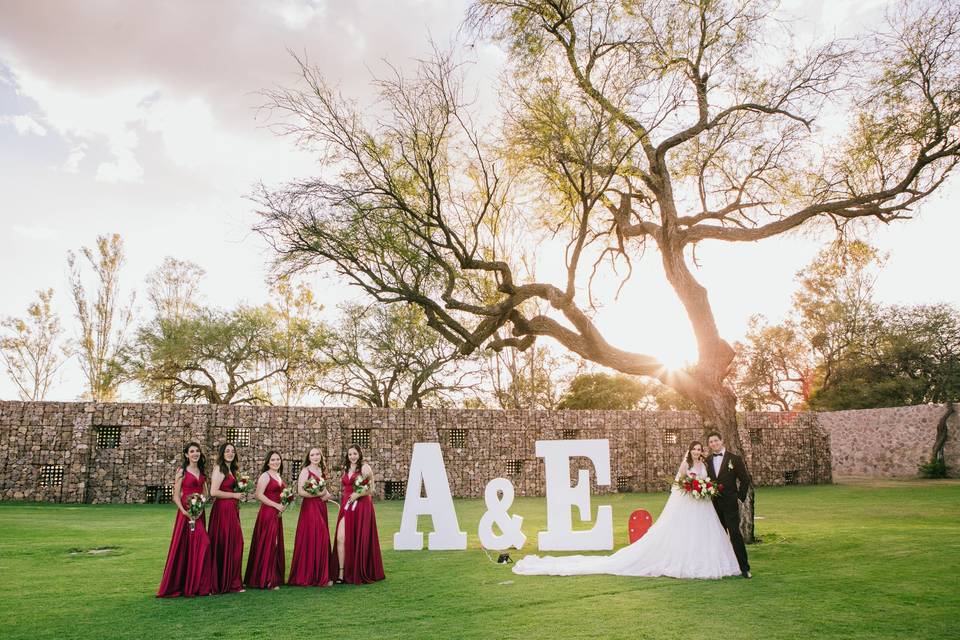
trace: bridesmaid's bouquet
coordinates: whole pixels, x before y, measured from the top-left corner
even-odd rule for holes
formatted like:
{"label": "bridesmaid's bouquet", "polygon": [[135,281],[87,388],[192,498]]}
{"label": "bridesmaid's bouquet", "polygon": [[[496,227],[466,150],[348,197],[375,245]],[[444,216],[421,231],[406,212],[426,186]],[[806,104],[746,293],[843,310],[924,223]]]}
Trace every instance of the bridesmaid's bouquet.
{"label": "bridesmaid's bouquet", "polygon": [[355,496],[352,506],[354,511],[356,508],[357,502],[360,498],[369,493],[369,487],[368,478],[361,474],[357,476],[353,483],[353,496]]}
{"label": "bridesmaid's bouquet", "polygon": [[248,494],[252,490],[253,486],[250,480],[250,476],[246,474],[242,474],[237,477],[236,482],[236,489],[238,493]]}
{"label": "bridesmaid's bouquet", "polygon": [[281,505],[286,506],[290,504],[295,500],[296,494],[293,488],[289,486],[283,488],[280,494],[280,501]]}
{"label": "bridesmaid's bouquet", "polygon": [[326,484],[325,480],[316,478],[310,475],[303,484],[304,491],[313,496],[320,496],[324,489]]}
{"label": "bridesmaid's bouquet", "polygon": [[353,484],[354,486],[354,494],[358,495],[359,498],[366,494],[369,490],[369,485],[368,478],[360,474],[355,480]]}
{"label": "bridesmaid's bouquet", "polygon": [[202,494],[198,493],[193,493],[188,496],[186,500],[186,510],[189,516],[189,528],[191,532],[195,530],[195,523],[197,518],[203,513],[206,501],[206,497]]}
{"label": "bridesmaid's bouquet", "polygon": [[681,491],[696,499],[712,498],[718,495],[719,491],[722,490],[722,485],[715,483],[708,478],[701,478],[694,472],[689,472],[685,477],[679,480],[674,483]]}

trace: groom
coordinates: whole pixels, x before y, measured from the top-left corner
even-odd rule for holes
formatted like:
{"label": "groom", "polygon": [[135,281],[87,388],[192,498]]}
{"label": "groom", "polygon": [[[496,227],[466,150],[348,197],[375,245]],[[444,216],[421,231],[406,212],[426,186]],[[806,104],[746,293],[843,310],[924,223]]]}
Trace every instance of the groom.
{"label": "groom", "polygon": [[708,445],[712,453],[706,460],[707,471],[712,480],[722,485],[722,490],[713,500],[713,504],[720,521],[728,533],[743,577],[752,578],[744,542],[740,529],[739,502],[746,499],[751,480],[744,463],[741,457],[725,449],[722,437],[718,432],[711,432],[708,436]]}

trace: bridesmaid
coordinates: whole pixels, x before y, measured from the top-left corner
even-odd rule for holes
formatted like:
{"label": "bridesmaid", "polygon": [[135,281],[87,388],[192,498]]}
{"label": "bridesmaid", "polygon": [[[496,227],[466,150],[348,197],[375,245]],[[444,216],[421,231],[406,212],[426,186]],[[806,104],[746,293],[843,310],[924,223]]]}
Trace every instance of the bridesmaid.
{"label": "bridesmaid", "polygon": [[250,587],[264,589],[278,589],[284,581],[285,565],[282,514],[286,507],[280,503],[280,494],[285,485],[282,480],[283,463],[281,455],[276,451],[270,451],[266,456],[256,488],[256,497],[261,503],[252,537],[244,580],[245,584]]}
{"label": "bridesmaid", "polygon": [[331,576],[336,575],[337,569],[336,555],[332,554],[327,513],[326,502],[331,496],[326,486],[319,496],[314,496],[304,490],[304,483],[309,479],[325,481],[327,477],[324,458],[321,450],[315,447],[310,449],[306,456],[297,481],[298,494],[302,499],[288,584],[300,586],[329,586],[333,584]]}
{"label": "bridesmaid", "polygon": [[183,449],[182,463],[176,474],[172,499],[178,511],[175,522],[167,560],[157,597],[170,597],[208,595],[212,592],[213,566],[209,548],[210,544],[205,525],[205,515],[201,513],[195,521],[191,531],[191,518],[187,510],[187,499],[192,494],[205,494],[205,459],[198,443],[190,442]]}
{"label": "bridesmaid", "polygon": [[[363,584],[385,579],[372,498],[374,481],[372,468],[364,462],[360,446],[352,445],[348,450],[344,465],[345,472],[341,479],[342,488],[341,503],[336,532],[337,553],[339,564],[338,584],[342,583]],[[362,493],[357,493],[354,486],[359,480],[366,487]]]}
{"label": "bridesmaid", "polygon": [[242,575],[243,536],[239,515],[238,500],[244,500],[244,494],[234,491],[237,481],[238,457],[234,443],[226,442],[220,446],[218,453],[218,463],[212,472],[211,494],[215,499],[211,512],[209,535],[211,543],[211,554],[214,568],[213,581],[213,592],[218,593],[243,592]]}

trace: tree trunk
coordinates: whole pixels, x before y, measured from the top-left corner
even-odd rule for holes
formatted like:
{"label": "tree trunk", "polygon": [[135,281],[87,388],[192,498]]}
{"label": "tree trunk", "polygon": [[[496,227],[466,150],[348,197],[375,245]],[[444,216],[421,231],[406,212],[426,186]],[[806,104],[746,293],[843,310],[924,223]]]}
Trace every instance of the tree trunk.
{"label": "tree trunk", "polygon": [[944,414],[938,422],[937,429],[937,433],[933,447],[930,460],[930,464],[936,464],[944,459],[944,449],[948,435],[948,420],[955,411],[955,404],[948,402],[946,406],[946,410]]}

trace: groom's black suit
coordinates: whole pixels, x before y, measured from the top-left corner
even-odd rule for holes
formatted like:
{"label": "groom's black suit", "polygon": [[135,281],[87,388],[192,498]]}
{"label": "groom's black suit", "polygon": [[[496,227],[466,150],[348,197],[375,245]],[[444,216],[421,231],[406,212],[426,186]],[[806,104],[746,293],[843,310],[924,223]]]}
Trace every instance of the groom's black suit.
{"label": "groom's black suit", "polygon": [[743,538],[740,529],[739,502],[746,499],[751,480],[741,456],[725,450],[717,472],[714,465],[717,454],[711,454],[706,460],[708,476],[723,487],[718,496],[713,499],[713,505],[722,524],[728,533],[742,573],[749,573],[749,564]]}

